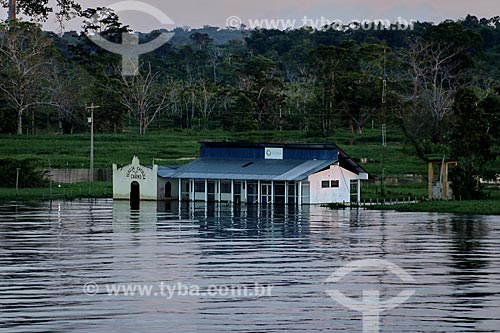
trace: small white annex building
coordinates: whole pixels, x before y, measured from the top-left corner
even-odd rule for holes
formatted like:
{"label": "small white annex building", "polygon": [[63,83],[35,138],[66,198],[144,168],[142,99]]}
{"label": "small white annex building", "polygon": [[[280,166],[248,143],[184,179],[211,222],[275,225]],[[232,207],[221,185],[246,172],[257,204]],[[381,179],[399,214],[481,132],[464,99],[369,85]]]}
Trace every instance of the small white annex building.
{"label": "small white annex building", "polygon": [[113,198],[117,200],[134,200],[154,201],[158,200],[158,185],[159,181],[158,176],[158,166],[156,165],[151,168],[140,165],[139,159],[135,156],[133,159],[131,164],[123,168],[118,169],[116,164],[113,165]]}
{"label": "small white annex building", "polygon": [[361,181],[369,179],[368,173],[335,145],[323,144],[250,144],[202,142],[200,158],[184,166],[159,166],[147,167],[141,166],[138,158],[134,157],[132,164],[121,168],[113,164],[113,185],[114,199],[135,201],[144,200],[166,200],[243,203],[254,204],[292,204],[297,205],[308,204],[347,203],[351,202],[351,186],[355,189],[356,199],[360,203]]}

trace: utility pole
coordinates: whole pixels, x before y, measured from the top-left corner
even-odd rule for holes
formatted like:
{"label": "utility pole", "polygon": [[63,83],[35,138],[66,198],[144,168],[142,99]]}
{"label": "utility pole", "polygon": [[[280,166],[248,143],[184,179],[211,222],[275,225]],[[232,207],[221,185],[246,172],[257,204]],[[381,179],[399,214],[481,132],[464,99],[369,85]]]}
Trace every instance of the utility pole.
{"label": "utility pole", "polygon": [[12,21],[17,19],[17,8],[16,4],[17,0],[9,0],[9,14],[8,18],[11,22]]}
{"label": "utility pole", "polygon": [[92,103],[90,107],[86,107],[87,110],[90,110],[91,115],[88,121],[90,124],[91,128],[90,159],[89,181],[92,182],[94,181],[94,110],[100,108],[100,106],[96,106]]}
{"label": "utility pole", "polygon": [[385,163],[385,152],[387,145],[387,128],[386,124],[382,124],[382,155],[381,162],[382,171],[381,182],[381,195],[384,196],[385,194],[385,180],[386,174],[385,176],[386,171],[384,161]]}
{"label": "utility pole", "polygon": [[383,70],[382,89],[382,112],[381,116],[382,120],[382,165],[381,188],[381,195],[385,197],[385,167],[384,163],[385,157],[385,152],[387,144],[387,135],[386,114],[387,92],[387,51],[384,46]]}
{"label": "utility pole", "polygon": [[386,117],[387,117],[386,113],[387,93],[387,80],[388,82],[387,75],[387,51],[385,47],[384,49],[383,68],[382,89],[382,112],[381,116],[383,125],[384,124],[386,124]]}

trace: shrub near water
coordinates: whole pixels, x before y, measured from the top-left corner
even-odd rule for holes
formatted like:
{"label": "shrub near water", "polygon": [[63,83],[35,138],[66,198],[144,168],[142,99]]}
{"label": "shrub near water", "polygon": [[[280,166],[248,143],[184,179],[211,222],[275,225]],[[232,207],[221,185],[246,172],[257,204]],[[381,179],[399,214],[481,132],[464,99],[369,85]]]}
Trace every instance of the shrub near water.
{"label": "shrub near water", "polygon": [[23,188],[34,188],[47,186],[49,182],[47,178],[46,172],[37,171],[36,160],[32,159],[21,160],[7,159],[0,159],[0,188],[13,188],[16,186],[17,168],[19,168],[19,186]]}

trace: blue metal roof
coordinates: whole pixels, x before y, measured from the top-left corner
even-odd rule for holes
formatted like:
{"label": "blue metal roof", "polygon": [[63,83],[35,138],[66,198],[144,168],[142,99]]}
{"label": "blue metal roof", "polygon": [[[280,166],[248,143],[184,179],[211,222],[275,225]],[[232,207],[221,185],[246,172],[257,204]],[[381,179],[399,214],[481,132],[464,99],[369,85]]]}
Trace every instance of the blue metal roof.
{"label": "blue metal roof", "polygon": [[342,149],[335,144],[298,144],[268,143],[251,143],[229,142],[201,142],[200,158],[238,159],[265,159],[265,149],[270,148],[283,148],[283,160],[311,160],[338,161],[340,166],[358,175],[364,174],[368,175],[367,171],[346,154]]}
{"label": "blue metal roof", "polygon": [[[354,161],[336,145],[330,144],[268,144],[201,142],[201,158],[182,166],[160,166],[158,172],[159,177],[177,179],[211,179],[234,180],[293,181],[299,181],[306,180],[309,176],[329,167],[335,163],[348,170],[359,175],[368,175],[366,171]],[[282,160],[272,159],[265,159],[265,151],[269,148],[283,148]]]}
{"label": "blue metal roof", "polygon": [[177,166],[159,166],[158,169],[158,176],[165,178],[173,178],[179,167]]}
{"label": "blue metal roof", "polygon": [[233,180],[251,180],[274,181],[301,181],[306,179],[311,175],[328,167],[338,161],[312,160],[307,161],[301,160],[274,160],[252,159],[238,159],[232,158],[228,159],[206,158],[202,158],[180,167],[176,170],[164,170],[162,167],[159,171],[159,176],[167,178],[182,179],[210,179]]}

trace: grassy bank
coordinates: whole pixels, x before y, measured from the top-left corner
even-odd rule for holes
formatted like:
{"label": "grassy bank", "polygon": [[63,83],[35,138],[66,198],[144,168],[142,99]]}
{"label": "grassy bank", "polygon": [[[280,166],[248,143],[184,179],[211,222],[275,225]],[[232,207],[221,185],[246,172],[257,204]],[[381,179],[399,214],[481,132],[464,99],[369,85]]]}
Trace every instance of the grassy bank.
{"label": "grassy bank", "polygon": [[52,188],[48,187],[44,188],[26,189],[19,189],[18,195],[16,195],[16,189],[10,188],[0,188],[0,201],[13,201],[17,200],[22,201],[35,201],[58,200],[72,200],[86,198],[112,198],[112,183],[104,182],[95,182],[93,183],[63,184],[53,184]]}
{"label": "grassy bank", "polygon": [[484,200],[482,201],[426,201],[416,204],[381,205],[370,206],[369,208],[373,210],[388,210],[402,212],[425,212],[448,213],[460,214],[479,215],[500,215],[500,200]]}

